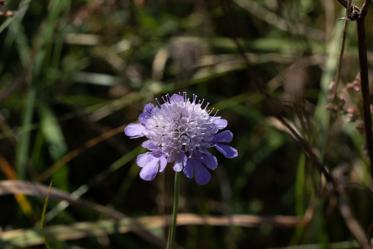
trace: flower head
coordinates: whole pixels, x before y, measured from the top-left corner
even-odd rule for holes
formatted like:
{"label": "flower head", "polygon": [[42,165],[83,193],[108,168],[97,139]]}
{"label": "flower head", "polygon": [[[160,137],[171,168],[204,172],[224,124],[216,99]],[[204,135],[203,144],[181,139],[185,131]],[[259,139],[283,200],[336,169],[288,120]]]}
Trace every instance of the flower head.
{"label": "flower head", "polygon": [[208,109],[209,103],[204,104],[204,100],[198,100],[196,94],[190,99],[185,92],[183,95],[175,94],[171,96],[167,95],[162,98],[163,102],[156,105],[150,103],[145,105],[142,113],[140,114],[138,123],[132,123],[125,127],[124,133],[129,137],[134,138],[145,137],[148,139],[141,145],[149,151],[137,157],[137,165],[141,167],[140,176],[143,180],[151,181],[155,178],[158,172],[163,172],[168,163],[173,163],[173,170],[176,172],[182,172],[189,178],[194,178],[199,185],[207,184],[211,177],[210,171],[216,169],[218,165],[216,157],[209,152],[210,148],[214,147],[227,158],[235,158],[238,154],[237,150],[227,144],[231,142],[233,138],[233,134],[230,130],[219,131],[227,127],[227,121],[215,115],[211,115],[212,111]]}

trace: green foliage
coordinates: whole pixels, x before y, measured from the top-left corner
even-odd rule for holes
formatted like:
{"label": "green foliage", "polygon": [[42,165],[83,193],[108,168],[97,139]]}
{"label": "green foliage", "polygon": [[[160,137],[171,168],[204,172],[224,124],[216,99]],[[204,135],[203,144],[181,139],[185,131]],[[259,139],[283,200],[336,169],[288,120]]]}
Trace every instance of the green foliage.
{"label": "green foliage", "polygon": [[[47,235],[46,246],[52,248],[153,248],[166,233],[161,226],[145,224],[144,236],[127,231],[137,231],[129,222],[146,216],[169,214],[171,202],[172,172],[167,170],[151,183],[139,180],[135,157],[141,150],[138,143],[122,136],[122,127],[136,119],[144,104],[163,94],[182,91],[194,93],[207,100],[226,118],[235,135],[233,143],[239,150],[239,158],[232,160],[219,159],[220,164],[208,186],[200,187],[185,179],[181,180],[180,212],[226,216],[237,214],[250,214],[260,218],[275,215],[304,219],[311,216],[305,223],[279,228],[278,224],[262,222],[254,225],[211,225],[177,227],[176,243],[191,248],[358,248],[356,243],[339,211],[336,201],[313,162],[276,117],[282,116],[301,134],[334,175],[342,176],[347,198],[357,219],[366,232],[372,224],[372,182],[368,160],[365,152],[360,93],[350,87],[358,73],[356,31],[351,22],[348,27],[344,57],[339,61],[342,40],[345,10],[335,1],[279,1],[275,0],[193,1],[159,1],[139,0],[107,1],[77,0],[15,1],[7,0],[1,10],[14,10],[12,17],[0,17],[0,176],[2,180],[11,179],[9,171],[21,180],[48,184],[51,180],[56,188],[69,192],[72,198],[81,198],[110,207],[128,216],[117,224],[83,207],[70,207],[70,203],[31,197],[33,217],[42,217],[44,227],[19,212],[21,203],[1,196],[1,229],[23,229],[0,239],[0,248],[12,248],[43,244]],[[340,80],[336,95],[342,104],[335,107],[329,97],[334,93],[330,89],[341,62]],[[372,69],[372,40],[368,40],[369,69]],[[373,39],[373,30],[367,27],[367,39]],[[373,11],[369,12],[367,26],[373,21]],[[74,239],[74,228],[80,235]],[[3,158],[11,168],[4,167]]]}

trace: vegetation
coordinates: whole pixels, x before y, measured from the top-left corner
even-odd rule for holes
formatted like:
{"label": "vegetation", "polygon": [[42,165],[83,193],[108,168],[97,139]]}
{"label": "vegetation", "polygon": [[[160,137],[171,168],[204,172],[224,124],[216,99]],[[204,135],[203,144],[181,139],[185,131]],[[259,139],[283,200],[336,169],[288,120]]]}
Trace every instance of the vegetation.
{"label": "vegetation", "polygon": [[[209,101],[228,122],[235,136],[232,144],[239,150],[239,156],[233,160],[218,156],[219,165],[208,184],[202,187],[181,176],[176,243],[179,248],[372,248],[373,226],[373,185],[372,178],[373,144],[370,109],[371,98],[367,76],[373,73],[373,31],[370,27],[373,17],[370,1],[253,0],[188,0],[178,1],[122,0],[42,0],[0,0],[0,206],[0,248],[163,248],[167,239],[167,226],[172,209],[173,174],[171,167],[153,181],[147,182],[140,179],[135,157],[144,151],[139,140],[131,140],[123,134],[123,127],[136,120],[145,104],[168,93],[189,92]],[[366,32],[367,51],[364,47],[363,26]]]}

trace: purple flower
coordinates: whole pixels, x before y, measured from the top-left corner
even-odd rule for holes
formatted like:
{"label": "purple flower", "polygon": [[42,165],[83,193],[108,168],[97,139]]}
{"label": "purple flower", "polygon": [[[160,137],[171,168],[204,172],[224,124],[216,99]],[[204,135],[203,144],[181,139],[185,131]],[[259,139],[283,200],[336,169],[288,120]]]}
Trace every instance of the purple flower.
{"label": "purple flower", "polygon": [[210,148],[214,147],[227,158],[232,158],[237,157],[238,153],[236,149],[228,145],[233,139],[233,133],[228,130],[223,130],[227,125],[228,122],[220,117],[211,114],[212,110],[207,110],[209,103],[204,106],[204,100],[198,100],[195,94],[191,100],[185,92],[183,95],[175,94],[171,96],[167,95],[162,98],[163,103],[156,106],[150,103],[145,105],[143,112],[139,117],[139,123],[132,123],[127,126],[124,131],[128,137],[133,138],[145,137],[148,139],[141,145],[149,151],[137,157],[137,165],[141,167],[140,176],[143,180],[150,181],[154,179],[158,172],[163,172],[168,162],[173,164],[173,170],[176,172],[183,172],[187,178],[194,178],[197,183],[201,185],[207,184],[211,178],[211,171],[216,169],[218,165],[217,158],[208,151]]}

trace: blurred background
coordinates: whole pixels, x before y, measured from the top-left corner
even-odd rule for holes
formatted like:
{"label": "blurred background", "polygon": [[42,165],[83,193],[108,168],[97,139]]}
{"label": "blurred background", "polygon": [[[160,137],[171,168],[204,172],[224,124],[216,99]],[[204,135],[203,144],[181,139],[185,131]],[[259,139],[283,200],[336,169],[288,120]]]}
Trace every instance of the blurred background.
{"label": "blurred background", "polygon": [[[194,93],[210,102],[229,123],[229,127],[235,134],[233,145],[239,149],[239,157],[233,160],[218,157],[220,165],[207,186],[200,186],[183,177],[181,189],[180,212],[202,215],[228,216],[238,214],[252,215],[260,219],[257,223],[245,226],[227,223],[223,226],[196,224],[177,227],[177,243],[185,248],[359,248],[339,212],[336,201],[315,168],[275,116],[280,115],[288,120],[309,142],[323,161],[343,182],[353,213],[369,236],[373,236],[373,216],[372,185],[362,132],[361,103],[359,88],[356,24],[350,21],[345,29],[345,10],[337,1],[285,0],[74,0],[6,0],[0,9],[0,151],[0,193],[19,193],[0,197],[1,248],[158,248],[156,240],[167,236],[167,230],[156,225],[146,232],[152,236],[131,232],[123,234],[112,228],[99,236],[100,222],[109,218],[103,213],[92,211],[89,207],[101,205],[131,217],[159,216],[157,222],[162,221],[161,215],[170,213],[173,175],[171,171],[161,174],[153,182],[144,182],[139,178],[135,158],[141,151],[139,140],[129,140],[123,133],[124,125],[135,121],[145,104],[166,93],[181,92]],[[373,19],[372,9],[367,18],[367,33],[369,70],[373,69],[373,30],[369,26]],[[83,201],[74,206],[58,202],[70,197],[58,196],[57,189]],[[85,229],[91,232],[75,238],[73,232],[77,222],[87,222]],[[42,227],[62,226],[66,229],[56,230],[43,241]],[[11,190],[1,185],[5,180],[21,180]],[[43,184],[45,189],[36,190],[27,185],[18,185],[29,182]],[[346,45],[343,60],[338,60],[344,33]],[[19,194],[28,190],[39,196],[35,198]],[[47,201],[45,191],[51,183],[53,188]],[[332,88],[338,78],[338,88]],[[284,220],[274,221],[280,215]]]}

